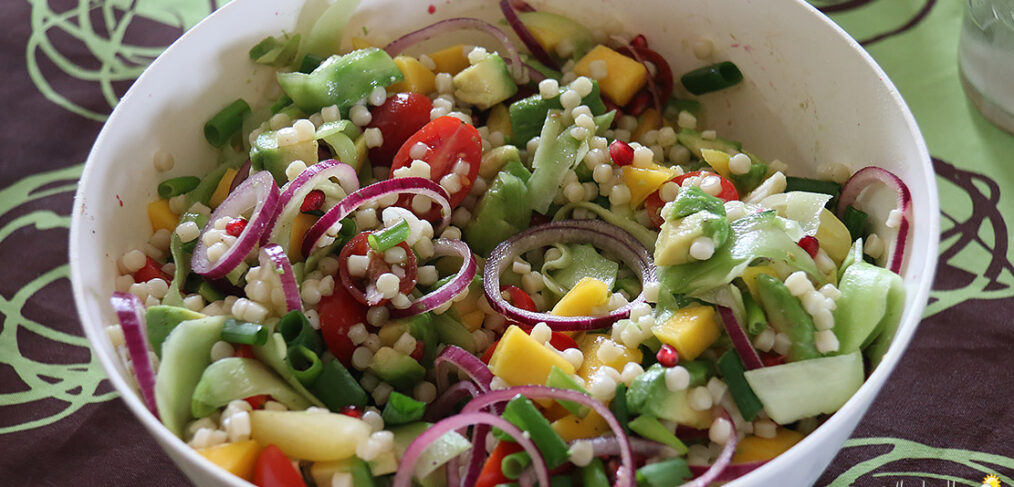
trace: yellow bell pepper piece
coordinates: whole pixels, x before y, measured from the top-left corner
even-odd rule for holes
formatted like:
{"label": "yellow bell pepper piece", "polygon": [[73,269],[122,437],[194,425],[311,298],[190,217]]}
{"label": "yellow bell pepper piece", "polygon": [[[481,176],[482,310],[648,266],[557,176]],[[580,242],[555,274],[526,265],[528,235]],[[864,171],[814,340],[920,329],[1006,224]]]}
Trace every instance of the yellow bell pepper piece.
{"label": "yellow bell pepper piece", "polygon": [[759,300],[759,295],[756,282],[758,275],[763,274],[769,275],[781,279],[777,271],[771,265],[766,265],[762,266],[754,266],[748,267],[743,271],[742,278],[744,282],[747,286],[751,295],[755,300]]}
{"label": "yellow bell pepper piece", "polygon": [[676,176],[676,172],[672,169],[652,163],[649,167],[644,168],[631,165],[625,166],[621,168],[623,181],[630,191],[631,195],[630,206],[634,208],[641,204],[644,200],[666,182]]}
{"label": "yellow bell pepper piece", "polygon": [[485,318],[485,313],[481,310],[475,310],[470,312],[460,315],[462,323],[469,332],[473,332],[480,328]]}
{"label": "yellow bell pepper piece", "polygon": [[611,294],[608,286],[605,282],[589,277],[584,277],[558,301],[550,313],[559,316],[593,316],[597,308],[601,309],[608,304]]}
{"label": "yellow bell pepper piece", "polygon": [[763,438],[751,435],[744,438],[737,445],[736,452],[732,459],[732,463],[747,463],[770,460],[786,451],[801,440],[805,436],[800,433],[786,428],[778,428],[774,438]]}
{"label": "yellow bell pepper piece", "polygon": [[305,234],[312,225],[317,221],[317,217],[309,214],[299,213],[294,219],[291,226],[291,230],[288,257],[293,263],[304,260],[301,251],[301,247]]}
{"label": "yellow bell pepper piece", "polygon": [[523,330],[515,325],[511,325],[501,339],[490,359],[489,368],[493,373],[511,386],[528,385],[544,385],[553,366],[560,368],[565,374],[573,374],[575,370],[573,365],[556,352],[551,350],[531,337]]}
{"label": "yellow bell pepper piece", "polygon": [[171,211],[168,199],[160,199],[151,203],[147,207],[147,212],[153,230],[165,229],[171,232],[174,231],[179,221],[179,216]]}
{"label": "yellow bell pepper piece", "polygon": [[647,82],[648,72],[644,65],[603,45],[598,45],[586,54],[574,67],[574,74],[591,77],[590,64],[595,61],[604,61],[607,69],[607,77],[598,80],[600,89],[603,94],[619,106],[626,105],[630,100]]}
{"label": "yellow bell pepper piece", "polygon": [[815,237],[819,241],[820,248],[824,250],[837,266],[840,266],[842,262],[847,256],[852,243],[850,234],[847,228],[832,212],[825,208],[822,211],[819,218],[820,222]]}
{"label": "yellow bell pepper piece", "polygon": [[656,130],[661,127],[662,117],[656,109],[652,108],[648,108],[641,115],[638,125],[632,133],[630,140],[637,141],[641,140],[645,133],[652,130]]}
{"label": "yellow bell pepper piece", "polygon": [[427,68],[419,61],[415,58],[410,56],[396,56],[393,61],[404,75],[404,81],[399,82],[388,86],[387,91],[390,93],[411,92],[420,93],[425,95],[435,91],[435,73]]}
{"label": "yellow bell pepper piece", "polygon": [[434,73],[447,73],[454,75],[466,68],[470,66],[463,44],[458,44],[441,50],[433,52],[427,55],[433,60],[435,66]]}
{"label": "yellow bell pepper piece", "polygon": [[599,414],[594,411],[590,411],[584,418],[578,418],[572,415],[568,415],[551,423],[552,428],[564,441],[569,442],[578,439],[595,438],[603,435],[611,430],[605,420]]}
{"label": "yellow bell pepper piece", "polygon": [[714,308],[707,306],[690,306],[677,310],[667,321],[652,328],[653,334],[663,343],[668,344],[676,349],[681,359],[692,360],[696,358],[720,337],[720,326],[716,318]]}
{"label": "yellow bell pepper piece", "polygon": [[261,448],[257,442],[253,439],[233,443],[229,443],[196,450],[201,455],[217,465],[231,473],[248,481],[253,481],[254,471]]}
{"label": "yellow bell pepper piece", "polygon": [[[583,352],[584,359],[577,374],[588,381],[600,367],[609,366],[620,372],[628,362],[635,362],[640,363],[643,357],[640,350],[628,348],[624,344],[614,341],[606,334],[586,334],[576,339],[579,349]],[[599,354],[599,350],[604,347],[612,347],[610,353]]]}
{"label": "yellow bell pepper piece", "polygon": [[225,171],[209,201],[209,205],[213,210],[224,201],[228,195],[233,180],[238,171],[237,169],[230,168]]}
{"label": "yellow bell pepper piece", "polygon": [[497,131],[501,132],[505,138],[509,138],[513,136],[512,127],[509,114],[509,110],[507,106],[503,104],[499,104],[491,108],[487,121],[487,126],[491,133]]}
{"label": "yellow bell pepper piece", "polygon": [[701,153],[704,160],[721,176],[727,178],[731,177],[729,166],[730,155],[722,151],[702,148]]}

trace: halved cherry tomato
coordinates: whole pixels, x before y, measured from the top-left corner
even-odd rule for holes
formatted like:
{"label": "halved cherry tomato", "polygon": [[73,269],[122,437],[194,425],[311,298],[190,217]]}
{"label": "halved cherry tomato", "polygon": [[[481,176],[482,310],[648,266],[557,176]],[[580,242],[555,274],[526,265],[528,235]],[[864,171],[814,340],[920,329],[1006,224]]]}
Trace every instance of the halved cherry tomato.
{"label": "halved cherry tomato", "polygon": [[538,312],[537,308],[531,297],[523,290],[516,286],[510,285],[508,286],[501,286],[501,292],[506,292],[509,294],[511,303],[516,307],[533,312]]}
{"label": "halved cherry tomato", "polygon": [[[720,179],[722,191],[716,196],[725,201],[739,200],[739,195],[734,184],[729,180],[717,174],[710,171],[693,171],[669,180],[679,185],[686,179],[691,177],[705,175],[717,177]],[[664,221],[661,215],[661,209],[666,203],[660,198],[659,189],[647,197],[645,201],[645,208],[656,228],[660,228]]]}
{"label": "halved cherry tomato", "polygon": [[269,395],[265,394],[261,394],[259,395],[250,396],[244,399],[251,407],[253,409],[261,409],[270,397]]}
{"label": "halved cherry tomato", "polygon": [[[391,272],[392,268],[384,259],[383,253],[374,251],[368,244],[368,235],[373,232],[360,232],[348,243],[343,248],[339,255],[339,273],[340,281],[353,299],[368,306],[378,306],[386,303],[390,300],[380,297],[376,288],[376,281],[382,274]],[[417,275],[417,262],[415,254],[407,244],[403,242],[397,245],[406,250],[406,262],[401,267],[404,273],[399,286],[399,292],[408,295],[415,286]],[[348,272],[348,258],[353,255],[365,255],[369,257],[369,262],[365,278],[355,280]]]}
{"label": "halved cherry tomato", "polygon": [[156,278],[163,279],[168,283],[173,279],[162,271],[160,264],[150,257],[146,257],[146,263],[142,268],[134,272],[133,275],[135,282],[146,282]]}
{"label": "halved cherry tomato", "polygon": [[453,172],[456,165],[460,160],[469,165],[467,173],[459,174],[461,186],[460,190],[450,195],[449,203],[452,208],[457,207],[468,194],[478,174],[482,151],[481,137],[476,128],[454,117],[444,116],[430,122],[405,141],[394,157],[391,169],[391,178],[396,169],[411,165],[412,159],[410,154],[412,147],[421,142],[431,149],[421,158],[430,165],[431,180],[439,184],[443,177]]}
{"label": "halved cherry tomato", "polygon": [[242,358],[254,358],[252,346],[247,344],[240,344],[235,347],[234,357]]}
{"label": "halved cherry tomato", "polygon": [[356,347],[348,336],[348,332],[351,327],[358,323],[366,324],[366,317],[367,307],[357,300],[343,286],[335,286],[334,291],[330,296],[323,296],[318,304],[317,310],[319,315],[320,330],[323,338],[329,350],[341,363],[347,367],[351,365],[351,357]]}
{"label": "halved cherry tomato", "polygon": [[475,487],[493,487],[500,484],[512,482],[502,473],[502,462],[505,456],[524,450],[519,444],[511,441],[500,441],[487,459],[475,483]]}
{"label": "halved cherry tomato", "polygon": [[383,104],[371,110],[372,120],[368,127],[380,129],[383,135],[383,142],[381,146],[370,149],[369,154],[370,163],[376,166],[389,166],[397,153],[407,139],[430,121],[430,112],[433,106],[431,100],[422,93],[399,93],[389,96]]}
{"label": "halved cherry tomato", "polygon": [[254,484],[260,487],[306,487],[303,478],[290,461],[278,447],[272,444],[264,448],[258,456],[254,474]]}

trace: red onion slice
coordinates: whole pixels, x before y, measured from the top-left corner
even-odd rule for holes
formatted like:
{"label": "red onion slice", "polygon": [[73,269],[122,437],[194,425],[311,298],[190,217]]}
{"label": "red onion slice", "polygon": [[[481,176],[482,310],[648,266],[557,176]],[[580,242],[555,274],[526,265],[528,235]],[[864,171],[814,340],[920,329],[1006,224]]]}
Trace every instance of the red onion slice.
{"label": "red onion slice", "polygon": [[522,62],[517,49],[506,34],[498,28],[484,21],[473,18],[458,17],[440,21],[405,35],[388,44],[384,49],[392,57],[399,54],[412,45],[425,41],[442,33],[458,31],[463,29],[483,31],[496,38],[504,47],[507,52],[510,65],[516,79],[520,77],[522,72]]}
{"label": "red onion slice", "polygon": [[[753,471],[767,463],[767,461],[758,461],[756,462],[730,464],[713,480],[716,482],[729,482],[739,478]],[[711,467],[695,466],[690,466],[691,473],[696,476],[702,475]]]}
{"label": "red onion slice", "polygon": [[731,340],[737,353],[743,362],[746,369],[751,370],[763,367],[763,364],[756,350],[753,346],[742,325],[736,318],[734,313],[730,308],[723,306],[717,306],[722,321],[725,329]]}
{"label": "red onion slice", "polygon": [[336,231],[340,221],[361,206],[393,194],[417,194],[429,197],[441,206],[442,223],[434,231],[439,232],[450,222],[451,210],[448,193],[442,187],[428,179],[417,177],[406,177],[383,180],[360,189],[350,194],[320,218],[307,232],[302,243],[301,251],[304,256],[309,255],[330,232]]}
{"label": "red onion slice", "polygon": [[259,262],[262,268],[266,268],[270,269],[278,276],[284,293],[287,311],[302,310],[302,302],[292,267],[284,249],[279,244],[270,244],[261,248],[259,255]]}
{"label": "red onion slice", "polygon": [[[400,460],[398,469],[393,482],[393,487],[411,487],[414,468],[421,455],[430,445],[447,432],[466,428],[475,425],[478,430],[480,425],[488,425],[497,428],[511,436],[531,457],[539,485],[549,486],[549,476],[547,467],[541,454],[532,441],[515,426],[509,422],[493,414],[478,412],[472,412],[455,415],[438,422],[427,429],[411,443]],[[479,439],[484,443],[472,445],[473,456],[484,450],[485,437]]]}
{"label": "red onion slice", "polygon": [[[874,233],[882,239],[887,247],[881,258],[877,259],[878,264],[896,273],[900,272],[904,257],[910,225],[909,220],[911,201],[911,195],[907,186],[898,176],[883,168],[868,166],[854,173],[843,186],[838,205],[838,216],[842,217],[847,207],[852,206],[867,213],[874,228]],[[878,182],[893,193],[884,195],[880,199],[890,197],[893,201],[893,207],[889,204],[877,204],[868,200],[877,199],[876,188]],[[887,221],[894,210],[900,212],[900,218],[895,227],[888,226]],[[884,208],[892,208],[884,215]]]}
{"label": "red onion slice", "polygon": [[511,0],[501,0],[499,5],[502,12],[508,23],[528,50],[536,60],[555,70],[559,70],[559,66],[555,59],[550,56],[519,17]]}
{"label": "red onion slice", "polygon": [[440,371],[439,366],[444,363],[455,366],[464,371],[475,384],[482,392],[486,392],[490,390],[490,384],[494,376],[486,364],[470,353],[463,349],[454,345],[449,345],[434,359],[434,368],[437,368],[437,381],[438,389],[442,391],[448,390],[448,381],[447,374]]}
{"label": "red onion slice", "polygon": [[[560,220],[528,229],[499,244],[491,253],[485,264],[484,277],[484,290],[490,306],[510,319],[525,324],[533,326],[540,322],[546,322],[554,331],[584,331],[605,328],[618,320],[629,317],[631,306],[645,300],[643,288],[647,284],[656,281],[655,268],[647,249],[621,228],[598,220]],[[566,317],[524,310],[507,302],[500,294],[500,276],[516,257],[530,250],[556,243],[590,243],[617,256],[638,275],[642,283],[642,292],[634,300],[604,316]]]}
{"label": "red onion slice", "polygon": [[[619,50],[620,53],[631,55],[634,59],[643,65],[650,71],[647,80],[648,84],[647,88],[652,97],[654,105],[660,116],[664,113],[663,109],[673,91],[674,81],[670,66],[663,56],[650,48],[638,46],[631,43]],[[655,75],[652,77],[648,62],[655,65]]]}
{"label": "red onion slice", "polygon": [[145,309],[139,298],[134,294],[119,292],[114,292],[111,298],[111,302],[121,326],[135,376],[137,380],[144,403],[156,418],[159,418],[155,398],[155,376],[148,351],[148,341],[144,315]]}
{"label": "red onion slice", "polygon": [[407,309],[392,309],[391,316],[399,318],[417,315],[439,307],[465,291],[477,273],[477,263],[474,255],[466,244],[460,240],[444,239],[436,239],[434,243],[434,257],[457,255],[464,259],[463,265],[451,280],[439,288],[417,299]]}
{"label": "red onion slice", "polygon": [[706,487],[713,482],[717,481],[729,465],[737,447],[738,439],[735,424],[727,412],[723,408],[720,417],[728,421],[730,425],[730,431],[729,436],[720,454],[714,463],[702,473],[689,482],[682,484],[682,487]]}
{"label": "red onion slice", "polygon": [[[277,213],[277,205],[279,197],[279,190],[270,171],[261,171],[252,175],[235,189],[218,207],[212,214],[203,230],[194,249],[191,264],[193,271],[209,279],[216,279],[224,277],[241,263],[260,240],[263,234],[273,226]],[[207,248],[203,241],[203,235],[215,226],[215,221],[222,217],[237,217],[252,208],[252,212],[247,224],[230,248],[214,263],[208,261]]]}
{"label": "red onion slice", "polygon": [[241,165],[234,176],[229,189],[229,194],[233,191],[243,182],[248,178],[250,173],[251,167],[251,160],[247,159],[245,163]]}
{"label": "red onion slice", "polygon": [[284,249],[288,250],[289,234],[293,220],[298,213],[305,197],[324,181],[333,177],[338,179],[340,185],[347,195],[359,189],[359,182],[355,169],[348,165],[334,159],[329,159],[313,165],[301,172],[297,177],[282,188],[278,203],[279,215],[274,226],[263,234],[260,242],[262,246],[270,241],[281,244]]}
{"label": "red onion slice", "polygon": [[433,422],[448,416],[452,412],[452,408],[465,398],[473,398],[478,395],[480,391],[476,384],[470,381],[459,381],[449,387],[426,408],[424,419],[426,421]]}

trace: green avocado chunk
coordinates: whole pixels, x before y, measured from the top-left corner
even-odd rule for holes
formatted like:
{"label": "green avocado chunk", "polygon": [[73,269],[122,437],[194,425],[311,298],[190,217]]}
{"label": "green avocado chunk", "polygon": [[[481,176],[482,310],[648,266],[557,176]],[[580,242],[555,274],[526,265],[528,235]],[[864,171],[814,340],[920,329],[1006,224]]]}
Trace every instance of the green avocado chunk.
{"label": "green avocado chunk", "polygon": [[391,384],[397,390],[406,392],[411,391],[413,387],[425,377],[426,370],[413,358],[389,347],[382,347],[375,353],[373,362],[369,369],[373,373],[384,382]]}
{"label": "green avocado chunk", "polygon": [[516,93],[518,88],[508,67],[502,58],[496,54],[489,54],[486,58],[464,69],[453,77],[454,94],[459,99],[485,110],[511,97]]}
{"label": "green avocado chunk", "polygon": [[353,51],[345,55],[334,55],[326,59],[309,74],[294,72],[278,73],[277,79],[283,90],[301,110],[307,113],[314,113],[327,106],[336,105],[345,116],[351,106],[368,95],[374,88],[387,86],[404,80],[403,74],[387,53],[377,48],[367,48]]}

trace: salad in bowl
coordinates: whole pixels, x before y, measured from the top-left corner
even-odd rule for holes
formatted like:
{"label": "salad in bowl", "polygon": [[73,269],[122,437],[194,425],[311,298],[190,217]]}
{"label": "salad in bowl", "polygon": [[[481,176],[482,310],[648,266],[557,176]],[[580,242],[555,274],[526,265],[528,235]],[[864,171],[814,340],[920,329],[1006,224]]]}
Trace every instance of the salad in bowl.
{"label": "salad in bowl", "polygon": [[[906,265],[912,198],[904,181],[887,169],[822,162],[816,175],[759,155],[708,125],[706,93],[734,90],[749,76],[705,38],[690,39],[698,64],[675,67],[653,48],[653,39],[634,32],[595,32],[567,16],[504,0],[500,24],[470,17],[448,18],[380,44],[364,29],[347,50],[333,51],[315,27],[309,36],[281,32],[249,47],[249,62],[275,69],[276,94],[265,100],[235,99],[203,125],[204,138],[219,151],[218,164],[208,172],[180,174],[169,150],[156,151],[157,197],[145,205],[152,231],[148,242],[121,254],[111,302],[118,320],[105,329],[152,415],[202,456],[237,476],[262,486],[297,485],[706,485],[738,479],[792,448],[849,400],[886,353],[905,308],[906,291],[899,273]],[[443,40],[458,30],[476,31],[497,44],[489,48]],[[322,15],[320,27],[343,15],[340,1]]]}

